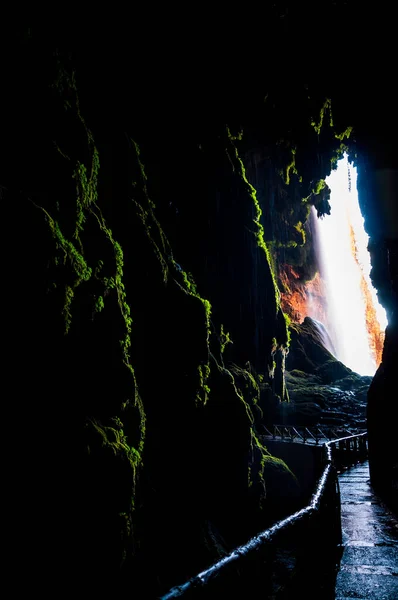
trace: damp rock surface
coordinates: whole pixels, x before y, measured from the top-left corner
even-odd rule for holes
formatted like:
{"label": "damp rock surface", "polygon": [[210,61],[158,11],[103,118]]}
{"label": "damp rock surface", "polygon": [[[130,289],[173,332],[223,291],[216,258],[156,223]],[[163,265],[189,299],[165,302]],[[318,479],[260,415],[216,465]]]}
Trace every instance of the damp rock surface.
{"label": "damp rock surface", "polygon": [[344,600],[350,598],[373,600],[396,600],[398,596],[398,519],[382,502],[372,489],[369,479],[369,466],[367,462],[361,465],[351,468],[339,476],[339,480],[341,496],[341,507],[343,542],[343,552],[336,580],[335,596],[336,600]]}

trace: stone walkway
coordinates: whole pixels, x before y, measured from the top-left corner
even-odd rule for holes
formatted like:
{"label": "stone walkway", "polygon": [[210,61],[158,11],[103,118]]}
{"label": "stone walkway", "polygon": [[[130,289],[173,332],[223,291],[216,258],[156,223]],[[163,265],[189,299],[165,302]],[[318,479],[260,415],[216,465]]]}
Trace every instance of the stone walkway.
{"label": "stone walkway", "polygon": [[335,594],[336,600],[398,600],[398,520],[382,503],[372,490],[369,480],[369,466],[367,462],[349,469],[339,476],[341,499],[343,542],[344,548],[336,581]]}

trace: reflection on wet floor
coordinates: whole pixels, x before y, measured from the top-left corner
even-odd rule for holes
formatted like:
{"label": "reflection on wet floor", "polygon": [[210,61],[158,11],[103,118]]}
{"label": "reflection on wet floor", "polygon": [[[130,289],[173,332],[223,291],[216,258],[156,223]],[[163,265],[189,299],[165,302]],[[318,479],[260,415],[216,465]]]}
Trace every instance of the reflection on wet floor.
{"label": "reflection on wet floor", "polygon": [[346,600],[354,598],[358,600],[398,600],[398,519],[383,504],[378,497],[374,494],[369,481],[369,466],[367,462],[349,469],[339,476],[339,480],[341,496],[341,507],[343,542],[343,551],[339,571],[337,575],[335,591],[335,600]]}

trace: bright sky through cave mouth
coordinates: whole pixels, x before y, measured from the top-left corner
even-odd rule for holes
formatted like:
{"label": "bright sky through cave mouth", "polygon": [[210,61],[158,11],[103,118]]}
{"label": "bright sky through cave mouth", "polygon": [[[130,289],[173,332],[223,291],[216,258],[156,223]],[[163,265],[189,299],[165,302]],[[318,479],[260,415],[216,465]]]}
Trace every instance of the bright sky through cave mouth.
{"label": "bright sky through cave mouth", "polygon": [[331,190],[330,203],[332,213],[318,220],[319,250],[322,277],[325,281],[327,293],[328,315],[327,327],[335,346],[337,358],[355,372],[361,375],[373,375],[380,363],[387,319],[384,308],[379,304],[376,291],[370,281],[370,256],[367,250],[368,238],[364,228],[364,220],[360,211],[357,189],[357,170],[348,160],[346,153],[326,181]]}

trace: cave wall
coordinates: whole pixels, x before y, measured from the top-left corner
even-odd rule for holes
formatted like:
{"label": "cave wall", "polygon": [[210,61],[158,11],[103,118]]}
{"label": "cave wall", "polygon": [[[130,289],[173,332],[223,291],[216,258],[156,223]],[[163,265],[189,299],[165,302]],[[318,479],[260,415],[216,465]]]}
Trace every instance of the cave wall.
{"label": "cave wall", "polygon": [[[248,181],[237,146],[238,138],[225,125],[217,124],[204,131],[178,123],[171,133],[163,120],[141,126],[108,129],[108,123],[98,123],[93,91],[85,80],[84,56],[63,51],[31,34],[13,42],[19,73],[12,83],[8,112],[15,129],[2,143],[2,193],[7,223],[18,224],[14,255],[13,299],[8,314],[14,330],[8,357],[13,373],[23,352],[23,374],[18,383],[17,400],[9,404],[7,418],[16,425],[24,447],[14,453],[16,469],[26,447],[30,455],[20,484],[14,488],[14,511],[24,515],[27,489],[32,519],[16,525],[16,537],[32,559],[26,566],[36,586],[41,584],[41,562],[66,586],[80,580],[85,588],[144,585],[151,596],[192,574],[248,537],[271,519],[266,503],[275,502],[269,480],[286,485],[294,481],[288,468],[270,454],[257,437],[257,425],[285,396],[282,361],[275,354],[283,355],[288,345],[287,323],[281,310],[269,253],[264,241],[256,192]],[[149,564],[156,575],[149,583],[145,574]]]}
{"label": "cave wall", "polygon": [[395,372],[398,356],[397,314],[398,304],[397,284],[398,276],[398,222],[396,210],[398,195],[398,172],[389,156],[383,158],[379,155],[377,159],[379,163],[376,169],[374,164],[363,169],[363,176],[359,190],[365,216],[365,226],[370,237],[369,247],[372,260],[372,269],[371,274],[381,302],[386,309],[388,320],[383,351],[382,362],[373,379],[368,394],[368,425],[371,481],[374,487],[397,513],[398,509],[398,451],[394,441],[395,433],[395,421],[387,416],[395,411]]}

